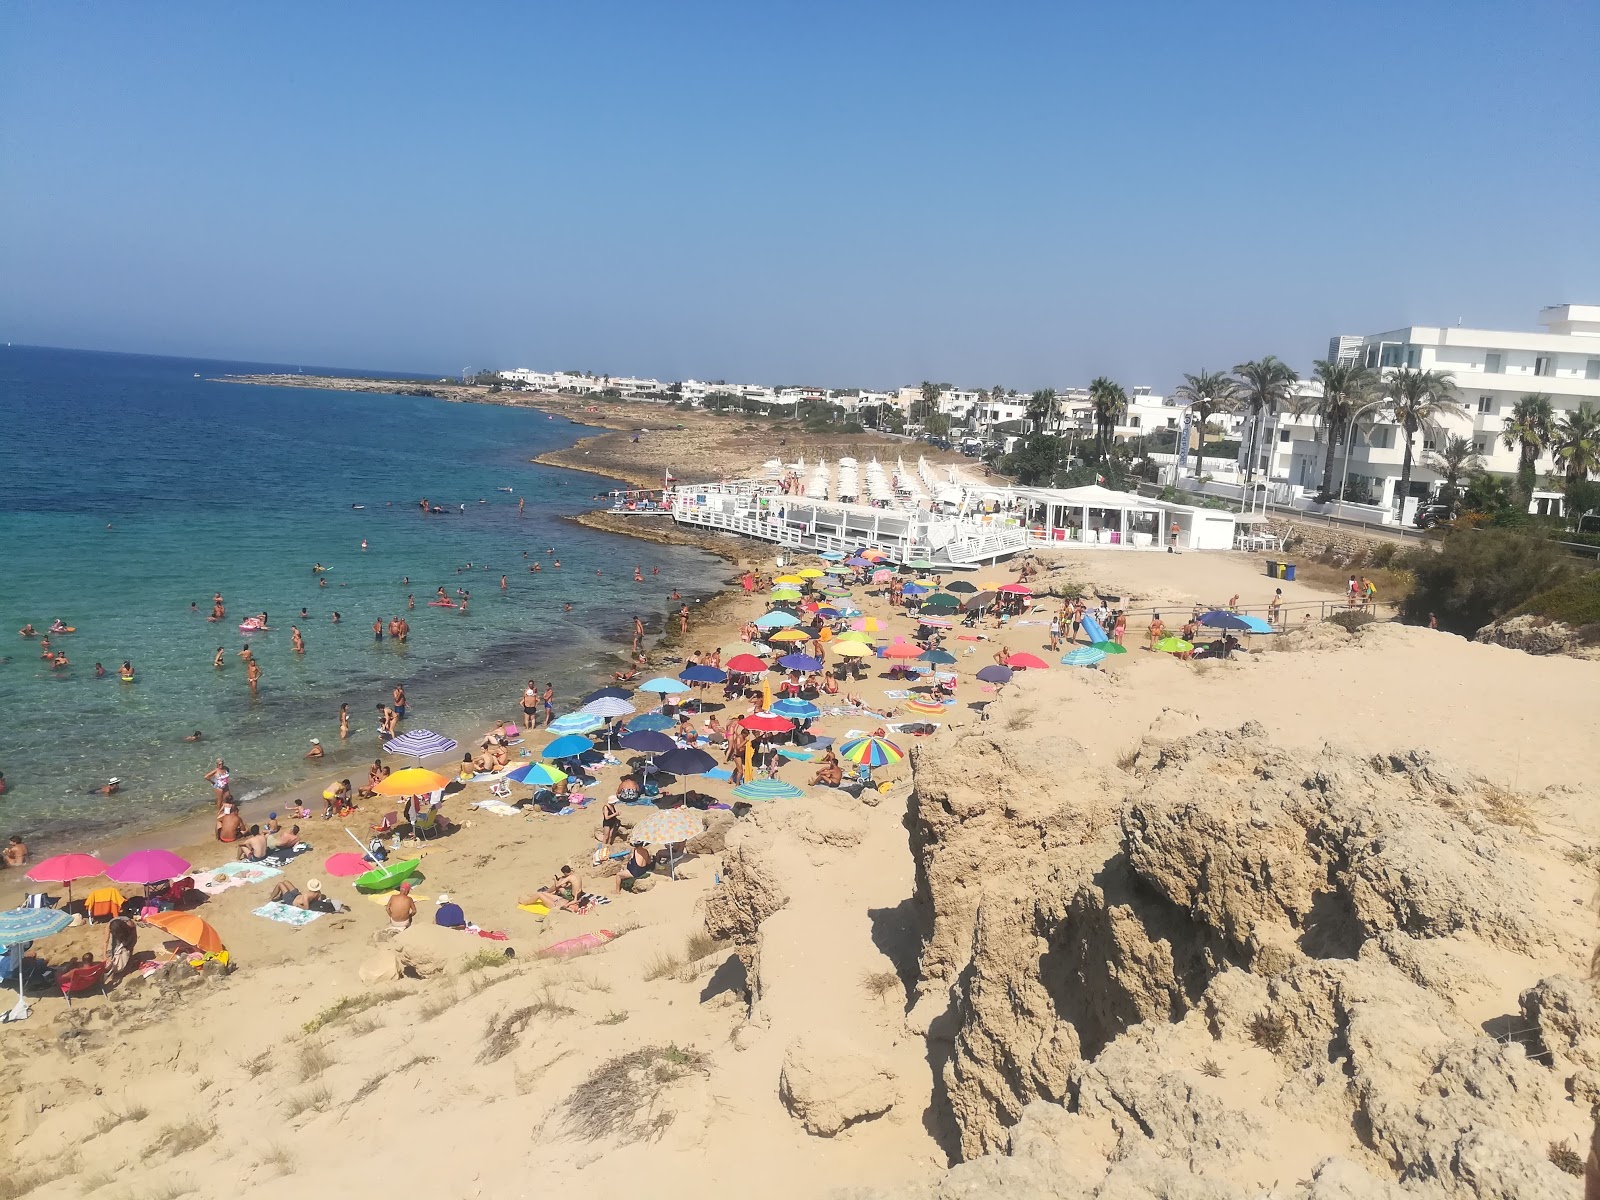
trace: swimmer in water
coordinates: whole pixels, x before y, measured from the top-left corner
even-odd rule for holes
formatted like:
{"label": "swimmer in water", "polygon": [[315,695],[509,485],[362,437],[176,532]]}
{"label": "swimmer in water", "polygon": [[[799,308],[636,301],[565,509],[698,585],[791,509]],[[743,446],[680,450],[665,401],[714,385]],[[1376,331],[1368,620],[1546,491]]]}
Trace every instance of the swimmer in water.
{"label": "swimmer in water", "polygon": [[125,660],[121,666],[120,671],[120,676],[123,681],[133,681],[135,677],[135,673],[130,661]]}
{"label": "swimmer in water", "polygon": [[341,614],[337,611],[333,611],[331,619],[331,623],[340,623],[341,619]]}
{"label": "swimmer in water", "polygon": [[254,657],[249,644],[245,644],[242,649],[237,653],[239,658],[249,661]]}
{"label": "swimmer in water", "polygon": [[530,568],[530,572],[541,572],[541,565],[536,562]]}
{"label": "swimmer in water", "polygon": [[556,568],[560,568],[561,564],[559,559],[553,560],[553,566]]}
{"label": "swimmer in water", "polygon": [[500,582],[500,589],[504,591],[508,589],[508,581],[507,576],[503,575],[502,574]]}
{"label": "swimmer in water", "polygon": [[31,638],[37,635],[36,628],[29,623],[24,625],[19,631],[19,635],[25,638]]}
{"label": "swimmer in water", "polygon": [[57,651],[54,656],[51,663],[53,669],[58,669],[66,667],[70,665],[68,658],[64,653]]}
{"label": "swimmer in water", "polygon": [[415,606],[414,595],[408,594],[407,603],[408,610],[414,610]]}
{"label": "swimmer in water", "polygon": [[302,621],[308,620],[308,611],[306,607],[302,607],[299,616]]}
{"label": "swimmer in water", "polygon": [[365,552],[368,548],[368,543],[366,539],[363,539],[361,543],[361,549]]}
{"label": "swimmer in water", "polygon": [[568,602],[564,604],[564,611],[568,612],[572,612],[572,603]]}
{"label": "swimmer in water", "polygon": [[107,672],[106,670],[100,662],[96,662],[94,670],[96,678],[102,678],[106,676]]}
{"label": "swimmer in water", "polygon": [[314,564],[311,569],[314,574],[322,572],[325,568],[319,562]]}
{"label": "swimmer in water", "polygon": [[304,640],[298,626],[291,626],[291,636],[292,648],[295,653],[303,654],[305,650]]}
{"label": "swimmer in water", "polygon": [[201,730],[197,729],[190,734],[184,737],[184,742],[200,742],[203,738],[203,734]]}
{"label": "swimmer in water", "polygon": [[325,576],[319,576],[319,588],[326,588],[326,580]]}
{"label": "swimmer in water", "polygon": [[106,784],[95,788],[89,789],[86,794],[91,795],[102,795],[109,796],[114,794],[119,790],[121,782],[120,778],[112,777]]}
{"label": "swimmer in water", "polygon": [[197,602],[191,602],[190,609],[191,614],[198,614],[199,611]]}
{"label": "swimmer in water", "polygon": [[463,596],[459,606],[460,613],[464,615],[468,609],[468,597]]}
{"label": "swimmer in water", "polygon": [[224,648],[219,646],[216,651],[213,661],[213,667],[216,669],[222,669],[224,666]]}

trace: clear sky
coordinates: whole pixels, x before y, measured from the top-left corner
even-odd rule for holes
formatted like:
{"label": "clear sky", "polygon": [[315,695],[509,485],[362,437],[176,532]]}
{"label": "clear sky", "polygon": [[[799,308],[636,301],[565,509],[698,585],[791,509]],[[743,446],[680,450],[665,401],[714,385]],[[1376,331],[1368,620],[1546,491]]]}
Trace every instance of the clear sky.
{"label": "clear sky", "polygon": [[430,371],[517,366],[846,386],[937,380],[1021,388],[1082,384],[1097,373],[1166,391],[1183,373],[1274,352],[1304,371],[1334,335],[1425,323],[1531,328],[1542,304],[1600,301],[1600,5],[1591,0],[1381,3],[773,3],[183,2],[120,4],[13,0],[0,6],[0,339],[41,344]]}

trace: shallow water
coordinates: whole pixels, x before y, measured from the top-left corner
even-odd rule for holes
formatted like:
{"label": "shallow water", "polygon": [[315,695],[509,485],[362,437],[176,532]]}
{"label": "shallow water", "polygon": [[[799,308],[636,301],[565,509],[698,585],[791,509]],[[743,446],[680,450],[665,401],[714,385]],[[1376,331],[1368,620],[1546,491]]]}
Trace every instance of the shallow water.
{"label": "shallow water", "polygon": [[[209,797],[202,775],[215,755],[227,757],[242,797],[316,777],[361,776],[377,749],[375,706],[403,681],[411,707],[403,728],[433,728],[464,741],[480,735],[490,715],[513,715],[526,679],[552,680],[570,702],[612,658],[635,613],[661,615],[675,586],[687,596],[712,590],[723,571],[712,555],[593,532],[560,519],[593,506],[605,480],[527,461],[590,430],[531,411],[409,397],[212,383],[220,375],[280,366],[0,347],[0,765],[10,789],[0,800],[7,827],[53,843],[169,821]],[[40,642],[15,635],[25,621],[44,631],[57,616],[79,631],[52,641],[70,656],[70,667],[52,671],[39,660]],[[413,629],[408,645],[373,641],[372,620],[405,614]],[[248,641],[264,669],[258,696],[251,696],[237,651]],[[469,612],[427,606],[439,586],[471,591]],[[265,609],[272,632],[243,636],[238,622]],[[113,774],[124,782],[113,800],[84,794]],[[336,712],[348,701],[355,733],[340,746]],[[301,759],[314,735],[329,754],[317,765]],[[455,511],[424,517],[416,505],[423,495]],[[208,622],[212,593],[222,592],[228,617]],[[307,641],[303,656],[291,651],[291,624]],[[135,682],[118,680],[122,661],[133,662]],[[634,564],[643,564],[646,584],[633,583]],[[327,566],[323,588],[312,564]],[[181,740],[198,727],[201,744]],[[218,646],[226,666],[211,667]]]}

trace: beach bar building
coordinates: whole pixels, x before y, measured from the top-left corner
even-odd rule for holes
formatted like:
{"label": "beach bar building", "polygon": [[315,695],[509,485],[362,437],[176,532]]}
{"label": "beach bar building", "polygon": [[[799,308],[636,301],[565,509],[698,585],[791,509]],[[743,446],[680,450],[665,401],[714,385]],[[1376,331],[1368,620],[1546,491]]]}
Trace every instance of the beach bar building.
{"label": "beach bar building", "polygon": [[1237,514],[1230,511],[1189,506],[1092,485],[1066,489],[1017,487],[1004,490],[1019,503],[1032,545],[1066,543],[1074,546],[1145,550],[1233,549]]}

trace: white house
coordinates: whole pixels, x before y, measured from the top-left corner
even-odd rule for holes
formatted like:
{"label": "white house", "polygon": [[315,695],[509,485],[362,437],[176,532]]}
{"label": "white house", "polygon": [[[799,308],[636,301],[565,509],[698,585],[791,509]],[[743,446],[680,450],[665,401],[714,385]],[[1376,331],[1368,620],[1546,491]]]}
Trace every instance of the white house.
{"label": "white house", "polygon": [[[1600,305],[1566,304],[1543,309],[1539,316],[1544,332],[1413,326],[1360,337],[1361,362],[1384,372],[1403,366],[1449,373],[1456,389],[1455,399],[1466,411],[1464,418],[1449,417],[1415,437],[1413,473],[1407,503],[1429,493],[1439,477],[1425,465],[1425,454],[1452,434],[1470,438],[1490,471],[1510,474],[1518,468],[1518,450],[1502,445],[1504,419],[1520,398],[1537,392],[1548,396],[1558,417],[1585,405],[1600,407]],[[1404,431],[1383,418],[1381,405],[1368,416],[1377,418],[1351,447],[1346,481],[1403,520],[1408,519],[1396,494],[1404,452]],[[1319,487],[1327,439],[1319,445],[1312,438],[1312,417],[1285,416],[1277,429],[1269,475],[1302,489]],[[1354,355],[1354,343],[1348,335],[1336,340],[1342,352]],[[1536,464],[1541,473],[1555,466],[1548,452]],[[1335,478],[1345,466],[1342,447],[1335,461]]]}

